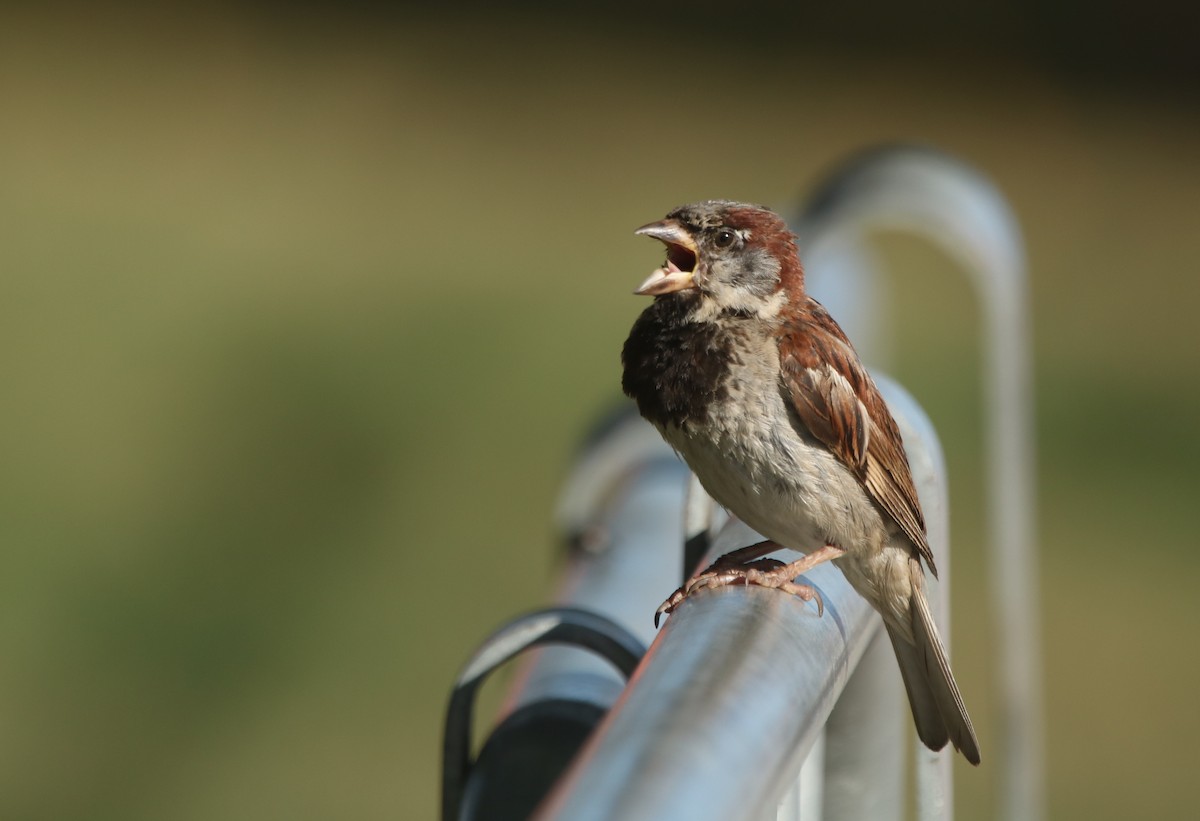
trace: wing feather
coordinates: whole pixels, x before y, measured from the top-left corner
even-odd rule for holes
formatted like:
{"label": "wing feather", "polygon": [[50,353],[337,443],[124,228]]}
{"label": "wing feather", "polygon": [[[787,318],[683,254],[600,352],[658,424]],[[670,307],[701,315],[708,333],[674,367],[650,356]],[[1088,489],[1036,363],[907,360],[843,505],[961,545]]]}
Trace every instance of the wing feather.
{"label": "wing feather", "polygon": [[867,491],[909,538],[936,577],[937,573],[911,471],[897,425],[878,390],[841,328],[816,300],[810,300],[798,318],[786,325],[779,340],[783,387],[800,421],[852,471]]}

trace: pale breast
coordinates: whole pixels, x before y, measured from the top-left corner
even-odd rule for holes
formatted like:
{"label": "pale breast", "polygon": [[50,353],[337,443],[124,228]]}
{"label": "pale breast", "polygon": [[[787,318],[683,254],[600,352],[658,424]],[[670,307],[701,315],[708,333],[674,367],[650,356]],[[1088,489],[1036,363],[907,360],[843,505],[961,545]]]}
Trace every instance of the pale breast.
{"label": "pale breast", "polygon": [[830,451],[810,435],[786,403],[780,388],[778,351],[774,339],[739,333],[730,336],[731,348],[739,365],[729,370],[721,393],[709,403],[704,424],[662,425],[663,436],[680,453],[713,498],[762,535],[792,549],[808,553],[830,542],[853,552],[877,553],[888,537],[882,516],[857,479]]}

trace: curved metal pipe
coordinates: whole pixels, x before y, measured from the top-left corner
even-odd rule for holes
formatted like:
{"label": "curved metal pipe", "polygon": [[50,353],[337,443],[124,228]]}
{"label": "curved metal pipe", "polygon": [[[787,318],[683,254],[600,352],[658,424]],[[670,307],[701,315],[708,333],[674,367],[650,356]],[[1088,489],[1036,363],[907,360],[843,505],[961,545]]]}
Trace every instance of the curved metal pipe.
{"label": "curved metal pipe", "polygon": [[[1001,706],[1001,817],[1010,821],[1036,821],[1044,816],[1044,758],[1039,586],[1036,565],[1034,437],[1028,288],[1022,239],[1015,218],[1000,192],[976,170],[936,150],[914,146],[896,146],[868,151],[838,171],[818,189],[797,224],[807,260],[815,274],[836,265],[849,253],[861,255],[866,231],[883,228],[904,230],[925,238],[957,260],[970,277],[979,299],[984,323],[987,480],[990,543],[988,572]],[[868,266],[848,266],[861,272]]]}

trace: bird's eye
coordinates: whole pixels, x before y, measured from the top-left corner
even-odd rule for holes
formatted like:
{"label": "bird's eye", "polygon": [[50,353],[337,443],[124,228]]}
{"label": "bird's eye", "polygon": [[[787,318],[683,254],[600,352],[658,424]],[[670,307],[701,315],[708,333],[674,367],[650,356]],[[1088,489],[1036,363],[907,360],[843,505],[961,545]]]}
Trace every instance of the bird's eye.
{"label": "bird's eye", "polygon": [[716,246],[720,248],[728,248],[733,244],[736,238],[736,234],[731,230],[727,228],[722,228],[716,233],[715,240]]}

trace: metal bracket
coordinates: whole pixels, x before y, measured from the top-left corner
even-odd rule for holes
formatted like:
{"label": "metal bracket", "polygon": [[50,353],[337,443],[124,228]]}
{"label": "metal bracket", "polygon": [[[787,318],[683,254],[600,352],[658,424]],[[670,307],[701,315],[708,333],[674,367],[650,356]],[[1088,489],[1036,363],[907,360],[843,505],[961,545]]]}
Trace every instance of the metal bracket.
{"label": "metal bracket", "polygon": [[460,818],[469,777],[477,761],[471,754],[471,733],[476,695],[487,678],[499,667],[529,649],[546,644],[568,645],[588,650],[609,662],[628,680],[645,652],[643,644],[624,628],[604,616],[579,608],[557,607],[532,612],[515,618],[490,636],[472,656],[456,680],[447,706],[443,751],[442,820],[456,821]]}

